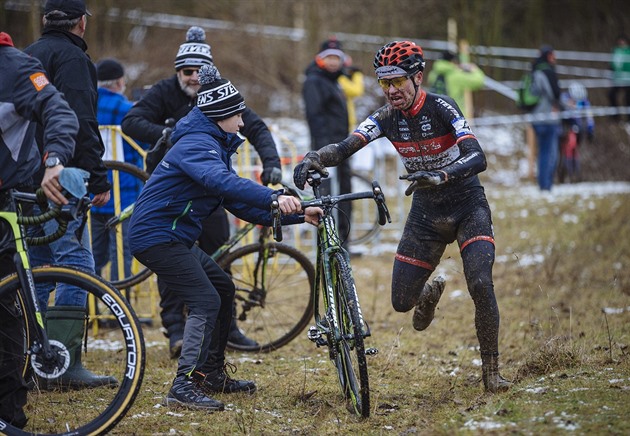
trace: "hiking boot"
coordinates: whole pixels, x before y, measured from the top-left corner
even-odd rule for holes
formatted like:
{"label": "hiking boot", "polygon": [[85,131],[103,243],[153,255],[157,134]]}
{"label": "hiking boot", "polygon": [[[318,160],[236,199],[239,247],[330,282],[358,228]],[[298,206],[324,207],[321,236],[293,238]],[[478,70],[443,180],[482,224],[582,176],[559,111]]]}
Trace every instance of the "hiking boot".
{"label": "hiking boot", "polygon": [[482,354],[482,379],[484,386],[486,392],[494,393],[507,391],[512,386],[511,382],[505,379],[499,374],[498,365],[498,353],[493,353],[491,354]]}
{"label": "hiking boot", "polygon": [[415,309],[412,320],[414,329],[421,331],[425,330],[431,323],[434,318],[435,309],[444,290],[445,286],[445,277],[439,276],[432,280],[432,284],[426,283],[420,297]]}
{"label": "hiking boot", "polygon": [[229,364],[224,365],[226,366],[205,374],[199,371],[194,371],[192,376],[206,392],[215,393],[238,393],[240,392],[252,394],[257,390],[256,386],[253,381],[243,380],[236,380],[227,375],[225,369],[229,366],[232,373],[236,373],[236,366]]}
{"label": "hiking boot", "polygon": [[183,407],[191,409],[197,409],[209,411],[224,411],[224,403],[207,396],[197,382],[190,378],[183,376],[176,377],[170,390],[165,399],[164,405],[171,407]]}

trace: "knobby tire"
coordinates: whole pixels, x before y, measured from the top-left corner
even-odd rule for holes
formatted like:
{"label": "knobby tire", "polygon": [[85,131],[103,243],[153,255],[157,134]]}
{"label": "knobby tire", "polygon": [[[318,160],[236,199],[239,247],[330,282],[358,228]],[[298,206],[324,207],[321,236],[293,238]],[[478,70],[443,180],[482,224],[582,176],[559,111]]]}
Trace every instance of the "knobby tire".
{"label": "knobby tire", "polygon": [[332,259],[333,278],[335,290],[337,297],[337,314],[340,330],[340,335],[337,352],[334,360],[342,390],[347,402],[347,406],[350,411],[362,417],[368,417],[370,413],[369,381],[361,318],[356,289],[351,269],[342,253],[337,252]]}

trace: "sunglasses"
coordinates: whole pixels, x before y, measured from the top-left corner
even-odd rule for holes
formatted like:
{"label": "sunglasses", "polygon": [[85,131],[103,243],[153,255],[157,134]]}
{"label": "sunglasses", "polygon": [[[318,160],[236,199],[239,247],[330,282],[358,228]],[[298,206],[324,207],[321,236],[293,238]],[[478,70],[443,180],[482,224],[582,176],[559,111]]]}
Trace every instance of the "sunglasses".
{"label": "sunglasses", "polygon": [[195,73],[198,73],[199,70],[197,69],[183,69],[182,71],[183,75],[188,76],[192,76],[194,72]]}
{"label": "sunglasses", "polygon": [[391,85],[398,89],[399,88],[403,87],[410,76],[403,76],[401,77],[397,77],[390,79],[378,79],[378,84],[380,85],[383,90],[388,90]]}

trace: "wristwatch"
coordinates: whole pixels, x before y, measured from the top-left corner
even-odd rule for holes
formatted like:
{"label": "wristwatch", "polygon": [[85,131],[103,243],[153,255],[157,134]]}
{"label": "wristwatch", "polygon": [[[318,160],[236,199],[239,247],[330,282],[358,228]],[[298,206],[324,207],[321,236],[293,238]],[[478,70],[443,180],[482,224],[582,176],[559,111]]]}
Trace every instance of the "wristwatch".
{"label": "wristwatch", "polygon": [[57,157],[49,157],[45,160],[45,164],[44,162],[46,168],[51,168],[61,164],[61,160]]}

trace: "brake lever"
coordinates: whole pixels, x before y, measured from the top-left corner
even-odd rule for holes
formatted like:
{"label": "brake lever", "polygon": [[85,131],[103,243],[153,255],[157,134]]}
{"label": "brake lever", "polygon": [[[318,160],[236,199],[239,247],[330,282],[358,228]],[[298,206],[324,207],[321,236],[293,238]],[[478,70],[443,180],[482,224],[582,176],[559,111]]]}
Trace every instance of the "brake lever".
{"label": "brake lever", "polygon": [[278,242],[281,242],[283,238],[282,230],[281,217],[281,212],[280,208],[277,194],[273,194],[272,197],[271,209],[272,215],[272,230],[274,239]]}

